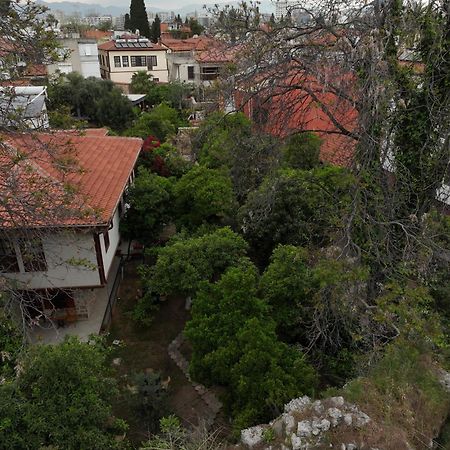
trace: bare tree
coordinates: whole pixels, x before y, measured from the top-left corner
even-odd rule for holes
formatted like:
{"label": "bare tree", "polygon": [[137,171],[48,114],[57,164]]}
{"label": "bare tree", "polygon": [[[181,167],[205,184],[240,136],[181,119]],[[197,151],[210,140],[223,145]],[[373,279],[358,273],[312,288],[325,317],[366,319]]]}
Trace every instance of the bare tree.
{"label": "bare tree", "polygon": [[[449,1],[436,1],[425,5],[412,1],[391,0],[386,2],[376,1],[370,2],[322,1],[314,4],[314,8],[294,6],[308,17],[307,21],[295,23],[290,19],[261,27],[255,5],[218,11],[217,32],[239,50],[239,57],[222,87],[226,95],[237,97],[238,106],[252,115],[262,128],[284,136],[300,131],[314,131],[334,142],[333,150],[337,155],[328,155],[329,159],[347,163],[359,182],[354,185],[352,212],[348,216],[343,236],[345,253],[358,254],[373,264],[374,282],[396,271],[400,261],[412,258],[423,245],[434,245],[424,239],[425,216],[433,206],[442,207],[435,199],[449,166],[449,133],[450,115],[448,81],[450,60],[449,51]],[[355,236],[365,234],[364,244]],[[369,296],[376,295],[376,288]]]}
{"label": "bare tree", "polygon": [[[26,69],[36,64],[45,64],[56,58],[58,45],[53,32],[47,29],[44,16],[45,8],[31,1],[3,1],[0,5],[0,71],[3,79],[0,94],[0,272],[4,274],[18,272],[17,250],[22,256],[22,263],[27,272],[45,271],[45,260],[41,243],[42,238],[54,232],[55,224],[71,224],[90,215],[95,217],[95,212],[87,208],[85,200],[72,181],[72,175],[80,171],[75,150],[67,138],[49,134],[45,136],[40,135],[40,127],[30,123],[25,112],[27,105],[20,100],[21,95],[16,88]],[[25,328],[32,318],[43,314],[39,299],[52,304],[52,294],[44,290],[41,295],[26,295],[27,284],[16,282],[12,277],[2,277],[1,289],[3,293],[1,306],[9,313],[18,312]],[[64,233],[71,234],[68,228]]]}
{"label": "bare tree", "polygon": [[433,211],[448,212],[449,191],[442,190],[442,183],[449,172],[450,156],[450,9],[448,0],[438,0],[423,4],[412,0],[362,1],[321,0],[310,7],[292,3],[305,20],[296,23],[289,16],[281,21],[261,25],[256,4],[216,10],[216,33],[239,54],[220,85],[224,96],[236,99],[236,108],[243,110],[264,130],[285,137],[298,132],[316,132],[324,139],[322,149],[328,161],[347,166],[355,177],[351,195],[352,201],[338,240],[339,258],[354,257],[369,268],[368,280],[355,291],[351,289],[336,302],[330,302],[326,291],[310,332],[324,341],[336,338],[332,328],[346,317],[352,319],[357,315],[359,331],[364,330],[365,346],[374,348],[398,336],[401,314],[413,314],[414,304],[407,301],[414,296],[411,291],[390,289],[387,282],[412,278],[418,282],[431,279],[436,266],[448,265],[450,249]]}

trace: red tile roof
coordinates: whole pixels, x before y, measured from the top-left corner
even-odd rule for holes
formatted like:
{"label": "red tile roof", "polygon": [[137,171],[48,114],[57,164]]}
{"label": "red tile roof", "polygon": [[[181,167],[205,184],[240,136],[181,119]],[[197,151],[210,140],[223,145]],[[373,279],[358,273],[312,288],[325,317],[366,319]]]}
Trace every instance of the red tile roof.
{"label": "red tile roof", "polygon": [[162,36],[161,40],[161,44],[173,51],[198,51],[210,49],[216,47],[220,45],[219,41],[211,37],[205,36],[201,36],[196,38],[178,39],[173,38],[169,38]]}
{"label": "red tile roof", "polygon": [[[263,131],[282,138],[298,132],[312,131],[318,134],[322,140],[320,155],[322,161],[341,166],[349,166],[353,158],[356,142],[352,137],[342,134],[329,117],[320,106],[318,102],[324,104],[338,123],[347,129],[351,134],[357,125],[358,114],[353,105],[331,93],[314,79],[297,74],[293,76],[288,75],[283,79],[278,80],[278,88],[271,88],[266,92],[262,91],[259,95],[251,94],[247,96],[241,91],[236,93],[236,105],[249,117],[257,120],[257,111],[258,107],[262,109],[267,119],[264,123],[258,124]],[[312,90],[318,101],[314,100],[302,87],[303,86]],[[351,86],[352,80],[345,80]]]}
{"label": "red tile roof", "polygon": [[[20,224],[8,215],[8,210],[0,208],[0,226],[4,227],[31,226],[85,226],[106,225],[113,215],[134,167],[142,145],[142,140],[137,138],[95,136],[89,133],[82,135],[58,132],[54,134],[39,134],[34,137],[28,134],[18,134],[3,136],[4,142],[0,147],[0,156],[3,168],[11,166],[9,172],[15,172],[14,186],[19,191],[21,196],[33,197],[33,193],[27,191],[47,185],[54,197],[54,201],[48,198],[42,215],[38,218],[28,218],[28,222]],[[67,192],[63,187],[69,185],[74,193],[72,204],[77,205],[74,209],[83,208],[82,214],[69,214],[64,217],[56,212],[52,213],[52,206],[61,207],[58,203]],[[8,186],[8,180],[0,179],[1,186]],[[0,176],[7,179],[8,173],[0,172]],[[23,156],[19,161],[17,158],[17,152]],[[10,211],[15,207],[10,204]],[[16,193],[11,193],[13,199]],[[40,196],[36,200],[41,201]]]}
{"label": "red tile roof", "polygon": [[113,33],[112,31],[90,30],[86,30],[82,32],[82,36],[85,38],[100,40],[104,40],[109,39],[112,37]]}

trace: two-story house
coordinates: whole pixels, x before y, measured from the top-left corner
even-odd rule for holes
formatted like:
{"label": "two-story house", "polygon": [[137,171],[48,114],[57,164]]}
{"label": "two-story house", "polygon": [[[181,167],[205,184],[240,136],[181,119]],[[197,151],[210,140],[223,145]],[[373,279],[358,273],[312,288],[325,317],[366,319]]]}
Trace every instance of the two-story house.
{"label": "two-story house", "polygon": [[206,36],[202,36],[185,39],[179,39],[169,38],[162,36],[161,41],[161,45],[167,48],[168,53],[167,56],[169,71],[169,77],[170,81],[177,81],[181,82],[192,83],[198,86],[202,85],[207,86],[213,81],[218,78],[221,68],[227,63],[232,62],[232,54],[218,40]]}
{"label": "two-story house", "polygon": [[144,71],[153,77],[154,82],[169,82],[169,77],[166,54],[168,49],[159,44],[155,44],[145,38],[139,38],[133,39],[117,39],[106,42],[98,46],[101,77],[105,79],[109,79],[119,86],[128,94],[132,76],[139,71]]}
{"label": "two-story house", "polygon": [[57,39],[60,46],[60,53],[61,59],[47,66],[47,70],[49,75],[53,74],[57,72],[65,74],[73,72],[79,72],[84,78],[91,77],[100,78],[100,70],[98,56],[97,40],[93,39],[81,38],[75,32],[73,36]]}
{"label": "two-story house", "polygon": [[2,190],[2,201],[0,207],[0,275],[7,280],[9,291],[22,301],[22,308],[31,319],[42,317],[62,324],[82,320],[89,321],[94,310],[97,323],[90,331],[99,331],[108,300],[107,286],[111,279],[115,279],[119,265],[116,256],[120,242],[119,223],[125,210],[124,195],[134,176],[134,169],[142,144],[141,138],[105,137],[100,129],[83,135],[73,132],[62,131],[51,134],[16,134],[4,136],[0,147],[2,167],[0,171],[0,183]]}

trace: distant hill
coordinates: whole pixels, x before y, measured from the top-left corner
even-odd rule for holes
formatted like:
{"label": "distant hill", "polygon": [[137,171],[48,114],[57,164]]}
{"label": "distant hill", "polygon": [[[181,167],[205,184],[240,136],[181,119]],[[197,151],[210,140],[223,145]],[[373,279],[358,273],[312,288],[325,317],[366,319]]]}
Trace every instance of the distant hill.
{"label": "distant hill", "polygon": [[[42,0],[36,0],[36,3],[43,4],[53,11],[57,10],[62,11],[65,15],[79,14],[84,17],[87,14],[109,15],[116,16],[123,14],[129,11],[129,2],[126,0],[122,2],[122,0],[111,0],[115,3],[123,3],[123,5],[119,4],[108,6],[104,6],[94,3],[85,3],[65,1],[57,2],[46,2]],[[146,5],[147,12],[174,11],[175,14],[183,15],[197,11],[198,14],[202,14],[204,10],[202,3],[197,3],[184,6],[177,8],[172,8],[152,6]],[[260,8],[261,12],[273,12],[274,8],[273,3],[269,0],[261,1]],[[237,2],[229,2],[225,3],[219,3],[219,5],[233,4],[237,4]]]}

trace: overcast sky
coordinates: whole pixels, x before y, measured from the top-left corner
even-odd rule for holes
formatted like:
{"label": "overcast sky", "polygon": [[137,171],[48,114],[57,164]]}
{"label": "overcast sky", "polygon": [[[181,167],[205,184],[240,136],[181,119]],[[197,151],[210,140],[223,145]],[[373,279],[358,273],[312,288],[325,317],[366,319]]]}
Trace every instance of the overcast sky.
{"label": "overcast sky", "polygon": [[[226,0],[157,0],[153,0],[149,1],[145,0],[146,7],[153,7],[160,8],[163,10],[185,8],[186,6],[193,5],[197,7],[197,9],[201,8],[203,4],[213,5],[217,3],[226,3]],[[120,6],[129,7],[130,0],[67,0],[70,1],[87,4],[97,4],[103,6]],[[58,0],[44,0],[48,3],[58,3]]]}

